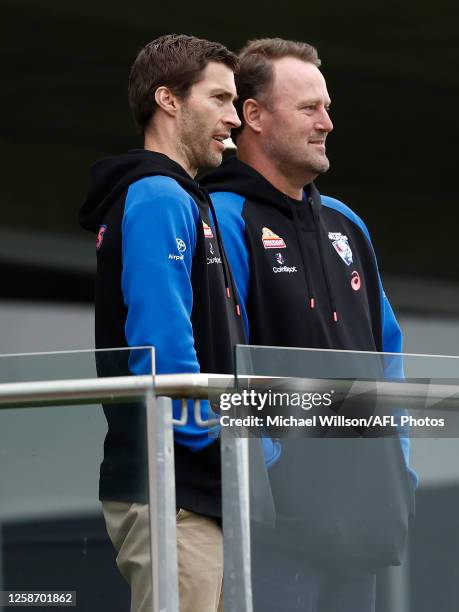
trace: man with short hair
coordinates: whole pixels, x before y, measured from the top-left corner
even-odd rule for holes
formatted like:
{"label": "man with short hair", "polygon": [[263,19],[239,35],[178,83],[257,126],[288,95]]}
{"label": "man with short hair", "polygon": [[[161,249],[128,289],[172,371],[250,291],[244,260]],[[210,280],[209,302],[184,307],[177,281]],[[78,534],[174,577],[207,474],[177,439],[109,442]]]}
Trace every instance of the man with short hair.
{"label": "man with short hair", "polygon": [[[241,125],[233,105],[236,95],[234,74],[238,58],[221,44],[183,35],[166,35],[152,41],[140,51],[130,71],[129,100],[134,119],[144,138],[144,148],[97,162],[92,168],[90,190],[80,214],[81,226],[97,234],[96,348],[155,346],[156,373],[232,372],[232,347],[245,339],[232,276],[226,258],[211,201],[194,180],[198,168],[219,166],[230,130]],[[218,440],[196,425],[190,409],[187,425],[175,431],[176,494],[180,612],[215,612],[221,604],[223,564],[221,517],[220,453]],[[131,612],[151,612],[151,593],[145,435],[145,414],[141,405],[104,406],[108,427],[100,476],[100,493],[108,532],[117,550],[118,567],[131,586]],[[151,373],[151,363],[133,358],[118,369],[136,374]],[[98,362],[100,374],[114,373],[112,361],[107,367],[102,354]]]}
{"label": "man with short hair", "polygon": [[[249,343],[254,345],[397,352],[401,352],[401,332],[382,287],[368,231],[361,219],[339,200],[320,195],[313,181],[330,168],[325,143],[333,127],[329,112],[331,102],[316,49],[309,44],[279,39],[263,39],[249,42],[240,55],[240,66],[236,81],[239,98],[236,105],[242,125],[233,134],[238,154],[204,179],[203,183],[211,194],[236,282]],[[274,532],[265,531],[253,551],[262,550],[253,565],[255,608],[263,611],[340,612],[371,612],[375,605],[375,578],[373,572],[346,572],[346,559],[341,560],[332,574],[317,570],[308,547],[301,549],[302,534],[308,530],[308,507],[300,505],[296,510],[294,529],[283,530],[282,517],[289,516],[292,510],[278,491],[288,486],[298,492],[298,498],[310,500],[318,493],[306,487],[317,467],[303,459],[302,452],[313,447],[310,439],[297,446],[296,464],[287,465],[286,441],[280,461],[269,471],[279,520]],[[402,472],[406,472],[400,447],[396,445]],[[401,442],[407,459],[408,441],[403,438]],[[302,475],[293,480],[289,467]],[[275,580],[276,590],[268,587]],[[320,461],[320,453],[312,460]],[[327,549],[318,552],[327,556]]]}

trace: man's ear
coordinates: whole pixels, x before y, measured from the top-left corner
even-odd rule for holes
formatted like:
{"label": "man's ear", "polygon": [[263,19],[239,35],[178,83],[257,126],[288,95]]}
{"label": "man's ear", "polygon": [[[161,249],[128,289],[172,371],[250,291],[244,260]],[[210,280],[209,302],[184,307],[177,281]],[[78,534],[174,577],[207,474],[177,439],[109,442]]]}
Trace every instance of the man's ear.
{"label": "man's ear", "polygon": [[257,100],[249,98],[244,102],[242,110],[245,124],[246,125],[255,132],[260,133],[262,128],[261,127],[261,107]]}
{"label": "man's ear", "polygon": [[156,90],[154,95],[157,105],[168,114],[172,116],[176,114],[179,106],[179,102],[177,96],[173,94],[171,90],[165,86],[159,86]]}

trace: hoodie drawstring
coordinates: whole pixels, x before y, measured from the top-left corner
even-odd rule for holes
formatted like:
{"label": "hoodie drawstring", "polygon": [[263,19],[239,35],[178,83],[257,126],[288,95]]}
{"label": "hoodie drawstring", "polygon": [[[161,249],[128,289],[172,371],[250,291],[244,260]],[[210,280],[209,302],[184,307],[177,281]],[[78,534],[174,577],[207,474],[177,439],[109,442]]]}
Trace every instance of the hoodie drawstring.
{"label": "hoodie drawstring", "polygon": [[303,266],[304,277],[305,281],[308,298],[308,304],[311,309],[315,309],[315,299],[313,293],[312,282],[309,270],[309,266],[307,264],[307,258],[305,255],[303,241],[302,241],[298,226],[298,220],[295,207],[289,200],[288,196],[284,196],[288,206],[292,212],[293,224]]}
{"label": "hoodie drawstring", "polygon": [[313,218],[317,228],[316,234],[317,238],[320,261],[329,300],[331,306],[333,322],[338,323],[338,314],[333,292],[331,285],[324,253],[323,242],[321,234],[322,229],[321,226],[320,219],[315,212],[312,195],[310,196],[307,201],[311,207]]}
{"label": "hoodie drawstring", "polygon": [[[318,246],[318,250],[321,267],[332,312],[332,319],[334,323],[338,323],[338,314],[326,264],[321,233],[321,225],[320,220],[314,208],[313,199],[310,195],[307,201],[311,208],[314,223],[316,227],[316,234]],[[298,217],[295,205],[290,202],[288,197],[284,196],[292,212],[293,218],[293,223],[302,261],[307,292],[309,296],[308,300],[310,309],[314,309],[316,305],[309,268],[302,238],[298,226]]]}

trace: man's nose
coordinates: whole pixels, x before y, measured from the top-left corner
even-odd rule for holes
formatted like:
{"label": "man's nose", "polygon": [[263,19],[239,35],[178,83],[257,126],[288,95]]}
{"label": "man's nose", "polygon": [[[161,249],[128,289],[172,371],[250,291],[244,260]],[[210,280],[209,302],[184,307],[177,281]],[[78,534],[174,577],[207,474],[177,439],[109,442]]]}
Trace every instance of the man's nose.
{"label": "man's nose", "polygon": [[237,114],[237,112],[233,104],[231,107],[228,112],[224,120],[225,124],[229,125],[232,128],[237,128],[241,126],[241,122]]}
{"label": "man's nose", "polygon": [[334,128],[334,127],[329,114],[327,110],[324,108],[317,122],[316,127],[322,131],[327,133],[331,132]]}

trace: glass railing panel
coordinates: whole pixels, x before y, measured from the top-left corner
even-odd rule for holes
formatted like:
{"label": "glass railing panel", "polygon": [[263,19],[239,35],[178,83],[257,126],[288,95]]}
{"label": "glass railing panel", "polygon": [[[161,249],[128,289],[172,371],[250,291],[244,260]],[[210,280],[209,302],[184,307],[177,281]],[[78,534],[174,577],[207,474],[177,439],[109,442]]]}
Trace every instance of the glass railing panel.
{"label": "glass railing panel", "polygon": [[[123,612],[129,608],[130,596],[129,587],[116,568],[116,554],[107,534],[99,493],[99,476],[102,469],[101,491],[104,497],[119,502],[123,494],[122,479],[133,479],[129,486],[147,504],[148,490],[146,405],[153,403],[153,383],[150,390],[117,399],[115,391],[101,402],[66,397],[63,401],[48,398],[35,403],[29,396],[26,407],[21,407],[17,395],[9,404],[1,401],[3,385],[14,383],[41,384],[52,381],[75,381],[113,377],[130,377],[133,373],[153,375],[153,349],[137,349],[69,352],[28,355],[0,356],[0,491],[0,590],[15,593],[33,592],[41,605],[56,596],[64,608],[66,592],[76,598],[76,609],[88,612],[107,610]],[[107,416],[115,423],[114,436],[119,435],[124,425],[130,429],[117,446],[113,436],[107,447]],[[149,529],[147,524],[145,549],[150,556]],[[139,472],[135,460],[129,461],[128,453],[138,454]],[[4,605],[1,609],[9,610],[4,594]],[[104,460],[104,440],[106,445],[106,455]],[[129,452],[125,444],[133,445]]]}
{"label": "glass railing panel", "polygon": [[154,366],[151,348],[140,348],[88,350],[46,352],[42,353],[28,353],[0,355],[0,383],[12,383],[57,380],[73,379],[77,380],[105,376],[130,376],[134,374],[151,374]]}
{"label": "glass railing panel", "polygon": [[[229,499],[230,485],[244,464],[243,453],[247,453],[250,518],[250,583],[255,611],[334,609],[341,602],[339,610],[369,610],[374,597],[377,612],[426,612],[434,609],[451,610],[459,608],[459,591],[455,573],[459,563],[459,543],[455,539],[459,503],[459,443],[459,358],[259,347],[237,347],[237,401],[221,410],[222,436],[239,456],[238,468],[223,470],[223,504],[233,512],[243,511]],[[235,558],[244,559],[240,546],[225,536],[225,545]],[[237,451],[238,445],[249,450]],[[410,444],[409,467],[407,448]]]}

